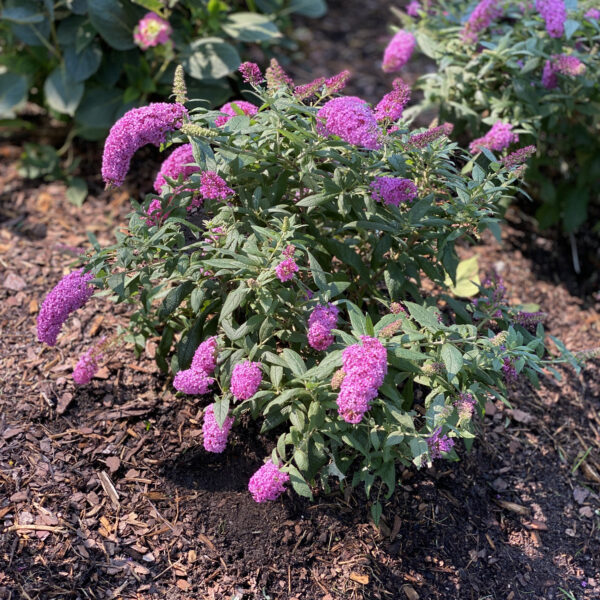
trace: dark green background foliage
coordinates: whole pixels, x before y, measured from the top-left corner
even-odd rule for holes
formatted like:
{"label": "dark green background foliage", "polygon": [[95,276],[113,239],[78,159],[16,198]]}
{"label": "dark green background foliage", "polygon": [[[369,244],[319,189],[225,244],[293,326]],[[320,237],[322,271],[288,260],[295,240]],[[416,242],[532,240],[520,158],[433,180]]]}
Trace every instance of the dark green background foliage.
{"label": "dark green background foliage", "polygon": [[[437,71],[422,77],[416,85],[424,91],[425,98],[421,107],[439,108],[441,118],[456,123],[458,133],[472,139],[485,133],[496,120],[509,121],[520,135],[520,146],[535,144],[538,148],[537,156],[530,160],[526,178],[530,185],[528,191],[538,204],[537,217],[543,227],[560,223],[566,233],[573,233],[586,221],[590,202],[600,203],[600,55],[600,27],[598,22],[582,16],[593,4],[567,0],[568,16],[563,37],[556,39],[547,35],[544,22],[535,10],[523,14],[514,3],[507,3],[504,15],[479,35],[479,45],[466,45],[459,36],[463,24],[476,2],[438,1],[440,10],[416,20],[403,15],[404,25],[415,33],[420,50],[436,61]],[[547,90],[541,83],[544,64],[553,55],[562,53],[575,55],[587,66],[583,76],[571,78],[560,75],[558,88]]]}
{"label": "dark green background foliage", "polygon": [[[289,26],[289,17],[292,12],[314,17],[322,16],[326,10],[325,0],[249,0],[245,2],[226,2],[217,0],[8,0],[0,3],[0,66],[6,69],[0,76],[0,117],[12,118],[27,99],[44,106],[63,119],[74,117],[78,135],[90,139],[102,139],[115,120],[131,107],[145,103],[149,97],[168,97],[175,64],[182,63],[189,77],[190,93],[214,106],[223,103],[234,93],[235,81],[229,77],[242,61],[248,43],[287,43],[279,31]],[[174,50],[160,45],[142,52],[134,43],[133,29],[148,10],[167,17],[173,29]]]}

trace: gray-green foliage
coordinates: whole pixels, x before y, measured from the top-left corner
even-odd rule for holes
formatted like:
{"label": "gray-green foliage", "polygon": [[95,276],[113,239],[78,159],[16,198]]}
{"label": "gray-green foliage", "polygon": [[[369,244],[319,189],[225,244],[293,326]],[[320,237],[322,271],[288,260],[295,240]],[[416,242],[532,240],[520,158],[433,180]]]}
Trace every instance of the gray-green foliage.
{"label": "gray-green foliage", "polygon": [[[422,108],[438,107],[441,117],[457,124],[457,133],[467,133],[473,138],[484,134],[497,119],[510,122],[520,134],[521,145],[536,144],[538,155],[529,162],[527,181],[532,184],[529,192],[539,204],[537,215],[542,227],[560,223],[568,234],[576,231],[586,219],[590,202],[599,202],[600,158],[599,132],[600,124],[600,58],[600,21],[583,16],[594,3],[566,1],[568,19],[565,24],[565,35],[559,38],[550,37],[540,16],[534,8],[523,11],[524,3],[500,2],[504,15],[480,33],[478,44],[466,44],[461,37],[462,26],[476,3],[467,1],[442,1],[429,11],[423,11],[416,21],[403,14],[404,26],[415,33],[419,50],[436,62],[437,70],[421,77],[417,85],[425,93]],[[575,77],[559,76],[558,88],[546,89],[542,84],[543,67],[551,57],[560,54],[576,55],[586,66],[585,74]]]}
{"label": "gray-green foliage", "polygon": [[[4,0],[0,5],[0,118],[13,118],[28,99],[47,107],[62,118],[74,118],[78,135],[91,139],[101,139],[115,120],[131,107],[145,103],[150,96],[168,96],[175,62],[182,62],[191,78],[190,87],[196,97],[213,106],[224,102],[235,92],[234,80],[227,77],[235,72],[249,43],[286,43],[279,29],[289,29],[289,14],[296,13],[317,17],[324,15],[326,7],[324,0],[264,0],[248,2],[248,8],[220,0],[49,0]],[[133,31],[138,22],[149,10],[168,19],[173,29],[173,45],[161,45],[142,51],[134,43]]]}
{"label": "gray-green foliage", "polygon": [[[444,137],[419,150],[406,143],[411,132],[402,121],[398,132],[383,136],[383,149],[371,152],[316,132],[317,105],[303,105],[282,89],[270,94],[259,89],[261,108],[256,117],[234,116],[223,128],[214,128],[215,113],[199,108],[191,118],[207,136],[190,138],[199,168],[218,172],[236,192],[231,202],[205,201],[201,209],[206,221],[202,224],[186,210],[200,186],[200,173],[165,189],[159,200],[168,216],[162,225],[147,226],[145,212],[154,194],[131,215],[127,232],[118,233],[115,246],[98,250],[88,263],[106,297],[133,307],[128,339],[141,352],[149,336],[159,338],[156,360],[164,371],[187,368],[198,345],[211,334],[221,341],[213,399],[221,409],[231,407],[235,416],[247,413],[277,438],[273,458],[283,463],[298,494],[311,496],[311,487],[319,479],[326,490],[332,477],[353,485],[364,484],[368,494],[377,479],[384,481],[388,497],[395,488],[396,464],[424,466],[431,458],[426,440],[437,429],[470,446],[475,433],[474,421],[459,418],[455,405],[461,392],[473,394],[480,414],[488,397],[505,399],[502,366],[506,359],[535,382],[547,359],[542,326],[534,334],[511,322],[514,311],[491,299],[475,305],[448,295],[444,281],[455,277],[458,261],[455,246],[459,240],[476,239],[485,228],[497,229],[497,205],[514,190],[515,176],[484,155],[471,176],[456,168],[466,155]],[[376,400],[358,425],[347,424],[338,414],[331,378],[341,365],[343,349],[365,336],[378,337],[387,348],[388,374]],[[307,344],[307,321],[313,307],[333,301],[341,311],[333,345],[321,353]],[[407,177],[416,183],[420,192],[417,201],[397,207],[373,201],[369,184],[378,176]],[[251,399],[235,404],[229,390],[232,367],[245,359],[262,363],[263,386]],[[292,281],[282,283],[274,272],[285,248],[292,245],[300,271]],[[422,290],[425,277],[430,282],[426,296]]]}

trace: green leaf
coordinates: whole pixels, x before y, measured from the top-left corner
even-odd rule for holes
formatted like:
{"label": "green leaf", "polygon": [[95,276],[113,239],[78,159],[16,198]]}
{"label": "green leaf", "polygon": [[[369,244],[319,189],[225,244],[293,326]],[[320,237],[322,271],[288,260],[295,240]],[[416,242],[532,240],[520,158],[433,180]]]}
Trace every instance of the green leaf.
{"label": "green leaf", "polygon": [[135,22],[119,0],[88,0],[88,12],[91,23],[108,45],[120,51],[131,49],[135,47],[133,36],[133,30]]}
{"label": "green leaf", "polygon": [[302,378],[306,372],[306,367],[302,359],[299,354],[289,348],[285,348],[282,352],[281,355],[284,359],[286,363],[296,377]]}
{"label": "green leaf", "polygon": [[327,11],[327,6],[324,0],[291,0],[288,10],[292,13],[296,13],[305,16],[313,18],[321,18]]}
{"label": "green leaf", "polygon": [[230,292],[223,305],[219,318],[219,323],[228,317],[240,306],[250,290],[245,287],[241,286]]}
{"label": "green leaf", "polygon": [[66,195],[69,202],[79,207],[83,204],[88,194],[88,187],[87,183],[83,178],[77,177],[72,177],[69,181],[69,185],[66,191]]}
{"label": "green leaf", "polygon": [[98,70],[102,59],[102,52],[98,44],[92,44],[83,49],[80,53],[77,53],[74,46],[68,46],[64,51],[65,65],[66,69],[71,79],[76,82],[81,82],[86,80]]}
{"label": "green leaf", "polygon": [[132,2],[139,5],[156,14],[161,15],[164,8],[165,8],[164,3],[159,0],[132,0]]}
{"label": "green leaf", "polygon": [[446,276],[445,283],[455,296],[467,298],[473,297],[479,293],[479,286],[481,283],[479,276],[478,259],[478,254],[459,263],[456,272],[456,284],[454,285],[449,275]]}
{"label": "green leaf", "polygon": [[408,309],[411,316],[422,326],[431,328],[437,331],[444,328],[433,312],[424,307],[412,302],[405,301],[405,304]]}
{"label": "green leaf", "polygon": [[182,337],[178,345],[177,356],[180,369],[187,369],[191,363],[195,352],[202,340],[204,321],[204,317],[202,316],[197,319],[194,324]]}
{"label": "green leaf", "polygon": [[213,37],[200,39],[195,41],[183,48],[182,53],[182,64],[186,72],[196,79],[218,79],[226,76],[236,70],[240,64],[241,60],[237,51],[233,46],[223,41],[222,39]]}
{"label": "green leaf", "polygon": [[571,39],[574,33],[578,30],[580,26],[579,22],[571,19],[567,19],[564,24],[565,35],[567,39]]}
{"label": "green leaf", "polygon": [[12,110],[26,101],[28,92],[28,81],[27,76],[8,72],[0,75],[0,116],[9,117],[13,116]]}
{"label": "green leaf", "polygon": [[376,500],[371,506],[371,515],[373,519],[375,525],[378,526],[382,515],[382,506],[380,502]]}
{"label": "green leaf", "polygon": [[261,42],[270,40],[281,37],[281,34],[275,25],[269,17],[258,13],[244,12],[238,12],[230,15],[221,25],[222,29],[230,36],[239,41],[244,42]]}
{"label": "green leaf", "polygon": [[447,343],[442,346],[441,353],[441,357],[447,371],[449,381],[453,380],[455,376],[459,373],[463,366],[463,358],[461,353],[454,345]]}
{"label": "green leaf", "polygon": [[70,76],[64,65],[60,65],[53,70],[44,83],[44,91],[46,99],[50,107],[60,113],[66,114],[73,116],[82,98],[84,91],[84,85],[73,80]]}
{"label": "green leaf", "polygon": [[301,496],[308,498],[312,500],[313,496],[312,492],[308,484],[304,478],[295,466],[289,464],[285,469],[289,474],[291,483],[294,490]]}
{"label": "green leaf", "polygon": [[157,315],[160,320],[164,320],[173,313],[185,298],[193,291],[196,286],[195,282],[191,281],[185,281],[180,285],[170,290],[166,297],[164,299],[158,311]]}
{"label": "green leaf", "polygon": [[213,408],[215,420],[220,428],[223,428],[223,425],[228,415],[229,407],[230,403],[229,399],[229,395],[225,395],[224,397],[219,399],[213,404]]}
{"label": "green leaf", "polygon": [[45,15],[39,4],[33,0],[19,0],[19,3],[7,3],[7,5],[0,14],[0,18],[3,20],[22,25],[29,25],[43,22],[45,19]]}

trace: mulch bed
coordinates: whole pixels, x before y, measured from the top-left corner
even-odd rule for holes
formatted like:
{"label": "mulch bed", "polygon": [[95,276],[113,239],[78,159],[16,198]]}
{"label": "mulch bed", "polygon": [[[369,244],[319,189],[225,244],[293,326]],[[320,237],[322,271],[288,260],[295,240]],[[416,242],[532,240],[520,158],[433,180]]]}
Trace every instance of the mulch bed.
{"label": "mulch bed", "polygon": [[[318,495],[312,504],[288,492],[276,503],[256,505],[247,491],[247,481],[272,447],[272,440],[260,435],[251,423],[237,425],[224,455],[206,454],[201,444],[201,416],[206,400],[175,397],[169,381],[155,367],[152,341],[138,361],[126,346],[118,349],[90,385],[77,388],[69,375],[80,353],[127,322],[127,310],[96,298],[69,320],[54,349],[36,343],[36,316],[43,298],[84,248],[89,248],[86,232],[93,232],[102,244],[112,243],[114,230],[124,223],[131,193],[137,198],[150,189],[157,163],[153,150],[136,158],[125,191],[102,192],[97,148],[86,147],[82,165],[92,193],[81,210],[67,203],[63,184],[24,181],[17,175],[18,146],[0,145],[0,501],[0,599],[276,599],[280,600],[403,599],[525,599],[600,598],[600,360],[592,360],[579,376],[565,367],[561,382],[546,377],[539,392],[520,382],[510,393],[511,409],[499,403],[489,404],[474,448],[455,463],[439,461],[430,470],[401,469],[397,493],[386,503],[379,529],[370,520],[370,505],[360,490]],[[548,314],[546,328],[574,351],[600,346],[600,299],[588,281],[573,275],[570,255],[549,234],[537,232],[513,209],[501,245],[487,235],[481,247],[460,249],[464,256],[478,253],[482,271],[500,271],[514,303],[535,302]],[[321,59],[305,79],[347,68],[353,56],[367,75],[356,78],[349,91],[375,101],[390,87],[378,73],[379,52],[386,42],[387,3],[365,0],[360,19],[341,2],[332,2],[330,16],[312,34],[311,50]],[[356,49],[337,59],[330,53],[346,44]]]}

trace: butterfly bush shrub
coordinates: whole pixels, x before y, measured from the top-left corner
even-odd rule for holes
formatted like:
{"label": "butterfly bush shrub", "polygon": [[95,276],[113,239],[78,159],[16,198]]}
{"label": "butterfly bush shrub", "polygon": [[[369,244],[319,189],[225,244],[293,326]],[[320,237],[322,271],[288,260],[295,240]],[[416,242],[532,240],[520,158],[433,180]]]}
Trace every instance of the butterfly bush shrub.
{"label": "butterfly bush shrub", "polygon": [[[502,164],[484,153],[467,176],[458,168],[469,157],[448,139],[449,126],[413,131],[400,116],[409,96],[402,81],[394,82],[394,120],[357,98],[337,95],[347,75],[316,83],[307,99],[305,85],[296,87],[275,63],[263,83],[263,75],[252,69],[255,109],[250,115],[233,103],[233,116],[222,122],[223,113],[200,108],[189,112],[181,105],[154,105],[126,117],[114,126],[106,144],[103,171],[112,186],[129,157],[111,152],[117,139],[121,146],[160,135],[174,154],[185,146],[189,162],[161,174],[160,194],[151,193],[135,210],[113,246],[95,249],[84,271],[77,271],[77,285],[94,285],[113,302],[130,304],[132,308],[128,339],[140,353],[150,337],[158,339],[156,359],[160,368],[175,375],[173,388],[205,406],[204,447],[209,452],[223,452],[232,431],[241,431],[241,417],[257,421],[261,432],[271,436],[273,451],[249,482],[249,490],[258,502],[276,499],[289,484],[299,494],[311,498],[319,483],[326,489],[337,480],[352,486],[363,484],[368,495],[377,480],[376,495],[394,493],[397,464],[425,466],[440,457],[455,459],[458,446],[471,444],[476,431],[474,420],[490,397],[505,399],[505,386],[523,374],[533,381],[550,363],[539,315],[522,315],[508,304],[502,281],[492,277],[474,303],[452,297],[445,282],[457,273],[457,241],[476,241],[485,228],[498,229],[497,206],[516,186],[520,168]],[[61,325],[68,316],[62,312],[49,321]],[[377,520],[382,504],[374,502],[373,515]],[[381,100],[390,109],[390,96]],[[135,131],[150,126],[157,131]]]}
{"label": "butterfly bush shrub", "polygon": [[439,0],[435,2],[423,2],[409,14],[402,13],[403,27],[414,35],[419,50],[435,61],[437,69],[432,73],[422,76],[417,84],[424,92],[423,108],[437,108],[442,119],[449,120],[457,126],[456,132],[472,138],[482,136],[499,123],[511,126],[521,146],[535,145],[537,150],[527,169],[528,190],[538,203],[537,216],[542,226],[561,224],[567,233],[574,233],[587,217],[589,204],[600,202],[600,78],[600,8],[597,3],[565,0],[538,0],[534,2],[510,2],[495,0],[476,2]]}

